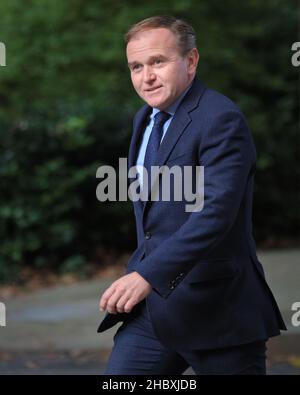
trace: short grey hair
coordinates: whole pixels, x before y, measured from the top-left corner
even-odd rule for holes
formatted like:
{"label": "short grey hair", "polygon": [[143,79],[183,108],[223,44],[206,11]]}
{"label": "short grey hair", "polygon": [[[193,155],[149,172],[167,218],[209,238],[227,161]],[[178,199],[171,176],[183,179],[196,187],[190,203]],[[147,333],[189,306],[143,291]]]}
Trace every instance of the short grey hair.
{"label": "short grey hair", "polygon": [[159,28],[164,28],[168,29],[173,32],[176,37],[179,50],[182,56],[185,56],[191,49],[196,48],[196,35],[194,30],[192,26],[186,22],[173,16],[167,15],[158,15],[143,20],[133,25],[128,31],[125,35],[125,39],[126,45],[132,40],[134,36],[140,32],[152,29]]}

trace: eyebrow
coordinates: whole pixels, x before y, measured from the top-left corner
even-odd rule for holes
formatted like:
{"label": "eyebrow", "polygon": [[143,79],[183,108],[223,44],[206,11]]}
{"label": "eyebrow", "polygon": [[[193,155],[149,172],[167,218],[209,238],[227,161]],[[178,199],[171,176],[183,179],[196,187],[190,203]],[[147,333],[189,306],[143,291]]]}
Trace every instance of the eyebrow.
{"label": "eyebrow", "polygon": [[[165,56],[161,54],[156,54],[158,55],[154,55],[149,58],[148,61],[150,63],[157,59],[166,59],[166,56]],[[128,62],[128,66],[131,67],[137,64],[141,64],[139,63],[141,62],[135,61],[131,62]]]}

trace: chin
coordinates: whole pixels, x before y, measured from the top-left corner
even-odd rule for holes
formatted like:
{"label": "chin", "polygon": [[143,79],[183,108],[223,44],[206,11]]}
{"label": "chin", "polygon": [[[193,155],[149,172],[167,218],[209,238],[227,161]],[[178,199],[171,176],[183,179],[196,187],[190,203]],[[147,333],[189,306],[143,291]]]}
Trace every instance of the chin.
{"label": "chin", "polygon": [[160,108],[165,105],[165,100],[163,98],[140,95],[143,100],[151,107],[156,108]]}
{"label": "chin", "polygon": [[155,108],[157,108],[161,110],[164,108],[166,108],[165,102],[161,100],[151,100],[151,99],[147,101],[147,104],[152,107]]}

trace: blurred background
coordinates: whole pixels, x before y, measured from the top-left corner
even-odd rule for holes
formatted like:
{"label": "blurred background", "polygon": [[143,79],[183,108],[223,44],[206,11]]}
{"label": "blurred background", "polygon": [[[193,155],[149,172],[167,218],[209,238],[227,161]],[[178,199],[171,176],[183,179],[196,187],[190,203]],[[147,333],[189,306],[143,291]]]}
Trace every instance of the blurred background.
{"label": "blurred background", "polygon": [[[300,41],[299,26],[300,7],[298,0],[227,0],[223,2],[215,0],[154,0],[150,2],[111,0],[0,0],[0,41],[6,45],[6,66],[0,68],[0,301],[6,304],[7,326],[0,328],[0,373],[100,373],[109,351],[114,331],[99,335],[95,334],[100,317],[97,306],[99,297],[112,280],[122,274],[125,265],[136,245],[134,218],[131,202],[99,202],[96,198],[96,169],[102,165],[110,165],[117,169],[119,158],[127,156],[132,129],[132,118],[142,103],[132,88],[125,55],[124,34],[133,23],[155,14],[171,14],[189,21],[197,32],[200,57],[198,76],[210,87],[220,91],[237,103],[244,113],[251,128],[257,149],[257,165],[253,223],[259,253],[271,286],[289,325],[291,320],[291,304],[300,300],[299,241],[299,68],[292,65],[292,43]],[[277,339],[270,346],[269,366],[271,373],[300,373],[300,334],[294,326],[289,333]]]}

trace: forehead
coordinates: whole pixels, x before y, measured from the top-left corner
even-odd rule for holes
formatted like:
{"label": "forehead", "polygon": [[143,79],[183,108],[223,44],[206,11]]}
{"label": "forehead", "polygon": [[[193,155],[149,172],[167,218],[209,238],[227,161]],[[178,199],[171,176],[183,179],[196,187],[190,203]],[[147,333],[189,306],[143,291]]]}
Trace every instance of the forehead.
{"label": "forehead", "polygon": [[156,28],[139,32],[131,39],[127,45],[126,51],[127,55],[128,61],[135,60],[134,57],[150,56],[156,53],[161,53],[165,54],[173,52],[178,52],[178,49],[176,37],[173,32],[168,29],[164,28]]}

